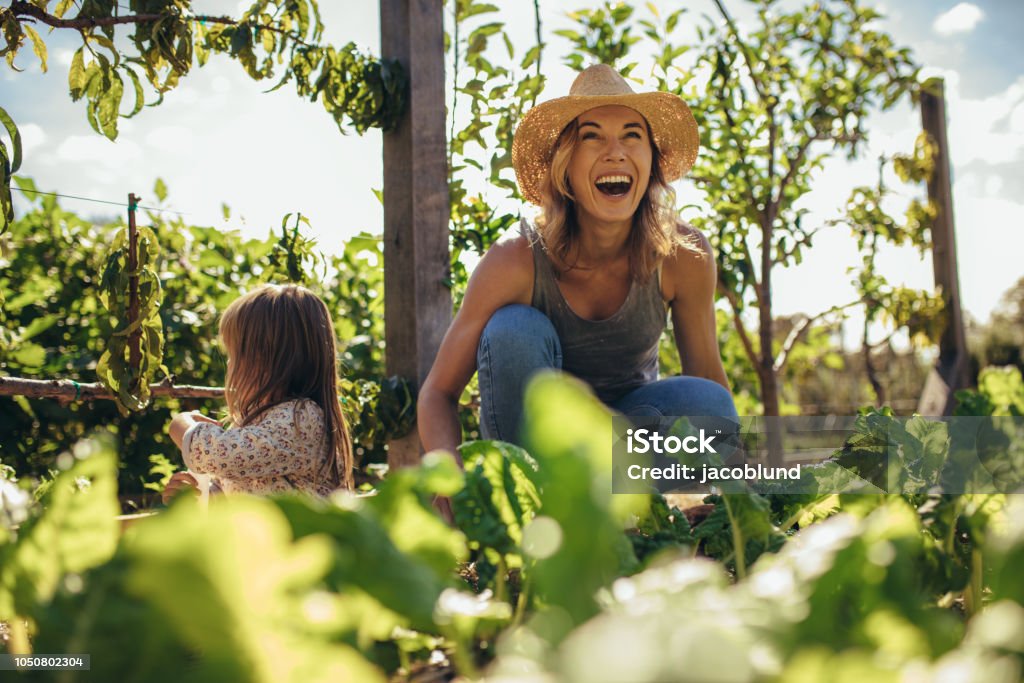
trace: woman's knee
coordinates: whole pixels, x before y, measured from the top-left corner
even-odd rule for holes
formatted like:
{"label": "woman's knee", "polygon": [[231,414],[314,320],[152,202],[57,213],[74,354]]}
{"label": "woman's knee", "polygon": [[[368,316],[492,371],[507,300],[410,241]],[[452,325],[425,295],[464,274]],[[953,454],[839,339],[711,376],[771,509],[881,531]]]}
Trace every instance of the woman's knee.
{"label": "woman's knee", "polygon": [[659,407],[664,415],[691,416],[716,416],[736,418],[737,413],[731,393],[719,383],[700,377],[683,376],[665,379],[667,392],[663,392]]}
{"label": "woman's knee", "polygon": [[696,377],[688,377],[683,379],[689,380],[687,391],[692,392],[695,401],[701,410],[698,414],[728,417],[737,417],[737,412],[733,398],[730,392],[720,384],[708,379]]}
{"label": "woman's knee", "polygon": [[532,365],[539,363],[559,368],[561,361],[561,351],[557,334],[551,322],[543,313],[532,307],[519,304],[511,304],[498,309],[492,316],[482,332],[477,356],[490,356],[490,359],[499,358],[509,361],[528,363]]}

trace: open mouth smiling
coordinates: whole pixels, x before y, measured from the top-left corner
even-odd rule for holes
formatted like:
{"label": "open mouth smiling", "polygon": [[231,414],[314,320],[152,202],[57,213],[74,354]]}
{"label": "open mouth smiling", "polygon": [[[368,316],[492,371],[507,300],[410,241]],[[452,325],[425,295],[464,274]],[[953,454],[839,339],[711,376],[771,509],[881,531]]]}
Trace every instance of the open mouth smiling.
{"label": "open mouth smiling", "polygon": [[599,192],[610,197],[620,197],[628,193],[633,183],[632,178],[624,174],[609,174],[598,177],[594,183]]}

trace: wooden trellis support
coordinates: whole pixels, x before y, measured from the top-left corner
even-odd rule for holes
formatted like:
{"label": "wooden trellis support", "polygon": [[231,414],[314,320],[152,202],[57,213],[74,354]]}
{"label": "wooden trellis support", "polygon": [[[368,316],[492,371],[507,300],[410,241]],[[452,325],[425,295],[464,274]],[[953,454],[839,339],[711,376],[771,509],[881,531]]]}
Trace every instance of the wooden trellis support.
{"label": "wooden trellis support", "polygon": [[[443,0],[380,0],[381,57],[398,60],[407,71],[410,84],[406,109],[397,127],[383,135],[384,254],[385,272],[385,324],[387,375],[399,375],[419,387],[429,371],[451,318],[449,235],[449,205],[445,125]],[[389,444],[389,465],[396,467],[417,464],[421,448],[415,432]]]}
{"label": "wooden trellis support", "polygon": [[917,410],[922,415],[950,415],[956,403],[955,391],[969,385],[969,360],[961,304],[954,223],[950,170],[951,160],[946,132],[947,127],[943,79],[932,79],[922,88],[921,99],[922,126],[936,147],[933,172],[928,184],[928,196],[938,211],[932,230],[933,245],[932,252],[935,285],[941,290],[947,316],[946,323],[940,342],[940,355],[926,380]]}
{"label": "wooden trellis support", "polygon": [[[95,400],[116,400],[117,395],[100,383],[80,383],[74,380],[64,379],[41,380],[16,377],[0,377],[0,396],[23,396],[29,398],[50,398],[65,402]],[[138,236],[136,222],[136,213],[140,198],[133,193],[128,193],[128,248],[129,291],[128,318],[135,321],[139,315]],[[151,394],[155,396],[179,398],[222,398],[224,393],[224,388],[187,385],[176,385],[166,380],[150,386]],[[141,328],[137,327],[128,337],[129,363],[134,367],[141,365]]]}

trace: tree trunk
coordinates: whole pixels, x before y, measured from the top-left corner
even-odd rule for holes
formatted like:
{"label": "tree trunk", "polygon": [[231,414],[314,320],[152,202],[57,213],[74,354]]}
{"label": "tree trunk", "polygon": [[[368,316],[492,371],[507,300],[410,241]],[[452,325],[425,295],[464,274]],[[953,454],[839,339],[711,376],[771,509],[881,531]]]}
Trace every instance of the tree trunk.
{"label": "tree trunk", "polygon": [[868,339],[868,321],[865,317],[863,336],[863,348],[865,368],[868,378],[876,397],[875,403],[877,407],[882,407],[886,401],[885,390],[878,376],[877,369],[874,365],[871,358],[871,349]]}
{"label": "tree trunk", "polygon": [[773,226],[775,215],[774,206],[769,206],[762,223],[761,272],[761,293],[759,311],[760,360],[758,370],[764,414],[766,418],[768,455],[769,466],[781,466],[783,461],[783,441],[778,418],[780,412],[777,377],[773,348],[773,338],[774,330],[772,312],[771,270],[773,263],[771,251]]}

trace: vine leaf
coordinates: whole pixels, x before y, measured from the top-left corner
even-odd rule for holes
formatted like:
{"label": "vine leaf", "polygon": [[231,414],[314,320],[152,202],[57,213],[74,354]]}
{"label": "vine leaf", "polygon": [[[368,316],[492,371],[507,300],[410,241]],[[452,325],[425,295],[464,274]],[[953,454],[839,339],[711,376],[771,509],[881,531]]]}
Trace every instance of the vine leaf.
{"label": "vine leaf", "polygon": [[14,173],[20,168],[22,157],[22,143],[19,131],[11,116],[0,106],[0,119],[10,138],[11,144],[10,155],[6,145],[0,139],[0,171],[2,183],[0,187],[0,234],[5,232],[14,218],[10,184]]}

